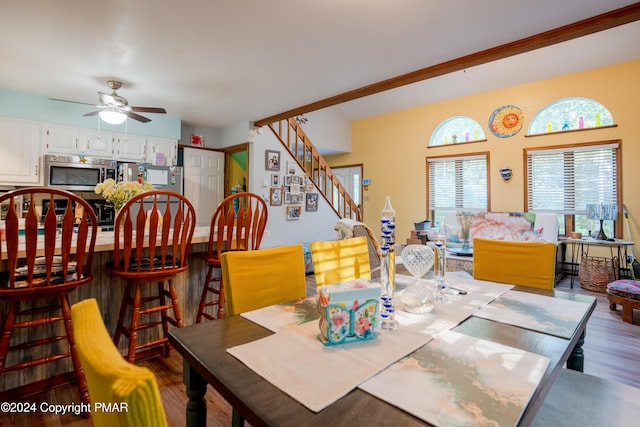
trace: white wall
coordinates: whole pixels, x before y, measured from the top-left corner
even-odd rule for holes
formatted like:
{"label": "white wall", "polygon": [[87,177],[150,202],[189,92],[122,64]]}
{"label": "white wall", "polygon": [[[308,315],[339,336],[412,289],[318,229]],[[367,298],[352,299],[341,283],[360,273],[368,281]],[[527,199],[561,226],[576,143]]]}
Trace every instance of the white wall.
{"label": "white wall", "polygon": [[305,115],[308,119],[307,123],[301,125],[304,131],[309,137],[312,142],[321,153],[340,153],[351,152],[351,123],[338,108],[327,108],[306,114]]}
{"label": "white wall", "polygon": [[204,140],[204,146],[207,148],[218,148],[220,143],[221,138],[220,135],[221,131],[220,129],[208,128],[196,127],[184,124],[183,123],[181,133],[180,144],[189,145],[191,144],[191,134],[203,136]]}
{"label": "white wall", "polygon": [[[290,221],[286,219],[286,205],[278,206],[269,206],[269,215],[267,228],[270,234],[263,239],[262,247],[272,247],[298,243],[303,243],[321,240],[335,240],[337,234],[334,227],[338,219],[337,215],[323,197],[319,194],[318,212],[305,212],[303,203],[302,217],[298,220]],[[287,162],[295,161],[268,128],[264,128],[262,133],[256,135],[253,139],[251,150],[250,167],[251,174],[248,185],[249,190],[260,195],[269,203],[270,185],[271,174],[275,172],[265,170],[265,150],[275,150],[281,152],[281,165],[279,173],[283,182],[286,172]],[[296,174],[303,175],[302,169],[296,165]]]}
{"label": "white wall", "polygon": [[[265,170],[265,150],[275,150],[281,152],[281,167],[279,173],[283,182],[286,172],[287,162],[294,162],[294,160],[267,126],[263,127],[258,134],[249,121],[218,129],[207,129],[184,126],[181,143],[189,145],[191,132],[205,136],[205,147],[218,149],[250,142],[249,174],[246,190],[261,195],[269,205],[271,174],[275,172]],[[268,234],[263,238],[262,248],[324,240],[335,240],[337,233],[334,228],[338,217],[326,200],[319,194],[318,210],[314,212],[306,212],[303,205],[302,217],[298,220],[289,221],[286,217],[286,205],[276,206],[269,206]],[[321,152],[347,152],[351,150],[350,137],[350,122],[337,109],[327,109],[307,114],[309,121],[302,127],[316,146],[320,147]],[[302,169],[296,165],[297,175],[303,175]]]}

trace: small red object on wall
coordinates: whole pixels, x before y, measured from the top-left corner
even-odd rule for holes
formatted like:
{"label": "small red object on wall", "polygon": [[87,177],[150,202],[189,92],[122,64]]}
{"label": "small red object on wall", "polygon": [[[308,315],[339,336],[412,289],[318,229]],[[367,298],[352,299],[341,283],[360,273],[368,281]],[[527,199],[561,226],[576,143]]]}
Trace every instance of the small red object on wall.
{"label": "small red object on wall", "polygon": [[192,132],[191,137],[191,145],[193,146],[204,147],[204,137],[201,135],[193,134]]}

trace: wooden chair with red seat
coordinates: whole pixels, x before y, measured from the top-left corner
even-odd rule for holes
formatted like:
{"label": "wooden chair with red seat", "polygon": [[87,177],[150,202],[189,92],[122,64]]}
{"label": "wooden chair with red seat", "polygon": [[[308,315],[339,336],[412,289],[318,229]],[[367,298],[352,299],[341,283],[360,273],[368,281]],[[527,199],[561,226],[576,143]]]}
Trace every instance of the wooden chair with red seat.
{"label": "wooden chair with red seat", "polygon": [[[114,226],[114,241],[113,264],[111,270],[113,276],[123,279],[126,284],[113,342],[118,346],[122,335],[129,339],[126,359],[133,364],[138,356],[143,356],[155,349],[161,350],[165,356],[169,355],[169,345],[167,337],[169,324],[179,327],[183,326],[176,292],[173,283],[173,278],[178,274],[188,269],[187,258],[196,222],[194,206],[183,196],[174,192],[163,190],[154,190],[135,195],[117,213]],[[143,344],[138,344],[138,332],[162,325],[162,336],[158,338],[151,337]],[[155,293],[146,289],[143,295],[143,285],[156,283]],[[125,321],[130,311],[130,324],[125,326]],[[140,323],[141,316],[145,316],[145,323]],[[168,314],[171,309],[173,317]]]}
{"label": "wooden chair with red seat", "polygon": [[[0,338],[0,376],[15,371],[32,368],[70,357],[73,367],[73,375],[78,384],[81,401],[89,404],[87,387],[73,335],[68,294],[73,290],[92,281],[94,276],[91,271],[97,232],[97,219],[91,207],[85,200],[69,192],[45,187],[31,187],[10,192],[0,197],[0,203],[8,200],[8,210],[5,221],[6,253],[0,248],[0,257],[6,260],[6,268],[0,288],[0,298],[8,304]],[[51,377],[43,370],[44,378],[33,385],[36,389],[49,388],[69,380],[64,375]],[[27,199],[29,205],[24,222],[24,238],[19,237],[19,216],[15,206],[23,198]],[[19,355],[11,358],[19,361],[11,365],[7,365],[9,351]],[[36,212],[36,206],[45,205],[46,200],[49,207],[40,214]],[[55,206],[65,206],[62,215],[53,208],[55,199]],[[68,341],[68,349],[59,345],[64,340]],[[24,332],[14,334],[18,329]]]}
{"label": "wooden chair with red seat", "polygon": [[[196,323],[200,323],[203,318],[213,320],[224,316],[224,306],[225,302],[223,281],[221,275],[214,278],[213,269],[221,269],[220,255],[224,252],[230,250],[257,250],[260,246],[268,218],[268,210],[265,201],[258,195],[248,192],[241,192],[227,197],[218,205],[211,219],[208,249],[206,253],[200,254],[207,264],[207,272],[196,319]],[[206,310],[210,307],[214,307],[215,315]]]}

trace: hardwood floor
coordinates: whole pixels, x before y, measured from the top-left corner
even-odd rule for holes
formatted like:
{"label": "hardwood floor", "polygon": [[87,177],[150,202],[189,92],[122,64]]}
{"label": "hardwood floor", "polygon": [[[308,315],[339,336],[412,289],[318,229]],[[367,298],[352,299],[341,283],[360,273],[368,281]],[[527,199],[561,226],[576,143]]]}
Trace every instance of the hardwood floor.
{"label": "hardwood floor", "polygon": [[[584,347],[585,357],[585,372],[595,376],[618,381],[640,389],[640,321],[640,314],[636,310],[634,325],[621,321],[621,311],[610,311],[606,295],[585,290],[576,285],[571,290],[569,279],[565,279],[557,286],[559,290],[596,296],[598,301],[596,308],[588,324]],[[169,358],[158,357],[140,363],[156,373],[169,424],[169,426],[185,426],[185,407],[187,398],[182,380],[182,357],[173,351]],[[61,415],[43,413],[12,415],[0,412],[0,427],[5,426],[27,427],[37,425],[49,427],[67,426],[80,427],[93,426],[91,421],[71,414]],[[231,422],[231,406],[209,386],[206,397],[207,401],[207,426],[229,426]],[[75,385],[69,385],[32,396],[28,401],[66,404],[80,401]],[[311,277],[308,281],[308,288],[316,289]]]}

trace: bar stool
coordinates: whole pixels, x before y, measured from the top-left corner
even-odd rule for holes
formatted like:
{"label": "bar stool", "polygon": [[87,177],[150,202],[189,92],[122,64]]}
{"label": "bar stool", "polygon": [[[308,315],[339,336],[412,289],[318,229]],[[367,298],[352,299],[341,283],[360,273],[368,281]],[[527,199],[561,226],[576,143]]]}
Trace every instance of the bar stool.
{"label": "bar stool", "polygon": [[[93,275],[91,271],[97,232],[97,218],[90,205],[83,199],[69,192],[50,188],[33,187],[10,192],[0,197],[0,203],[8,201],[8,210],[5,221],[6,249],[6,270],[0,286],[0,298],[6,302],[8,308],[2,327],[0,339],[0,377],[9,372],[31,368],[70,357],[73,367],[73,375],[78,384],[81,401],[88,404],[89,398],[85,378],[74,340],[68,295],[73,290],[92,281]],[[24,223],[24,244],[19,240],[19,218],[15,207],[24,197],[29,204]],[[60,378],[46,377],[32,386],[39,389],[58,385]],[[17,354],[15,363],[9,366],[7,354]],[[41,204],[48,207],[39,215],[35,208]],[[12,336],[16,330],[30,331],[16,334],[12,343]],[[67,340],[68,350],[58,343]],[[5,256],[0,245],[0,256]]]}
{"label": "bar stool", "polygon": [[[220,255],[224,252],[230,250],[255,250],[259,249],[268,218],[268,211],[265,201],[258,195],[248,192],[241,192],[227,197],[218,205],[211,219],[208,247],[207,253],[196,254],[205,260],[208,268],[196,318],[196,323],[200,323],[203,318],[213,320],[224,316],[224,306],[225,302],[223,281],[221,276],[213,277],[213,269],[221,269]],[[207,307],[218,307],[215,315],[207,312]]]}
{"label": "bar stool", "polygon": [[[135,195],[117,213],[114,225],[114,248],[111,275],[122,279],[126,284],[113,342],[118,345],[123,334],[129,340],[126,359],[133,364],[138,356],[145,356],[153,350],[160,350],[166,358],[170,350],[167,336],[169,323],[178,328],[183,326],[177,296],[172,279],[178,274],[188,269],[187,258],[196,223],[194,207],[184,196],[174,192],[163,190],[154,190]],[[138,331],[162,325],[162,337],[138,344]],[[143,285],[156,283],[156,291],[146,291],[144,297],[142,291]],[[145,323],[140,322],[141,316],[145,316]],[[130,323],[125,325],[129,313]],[[168,314],[171,309],[173,317]]]}

